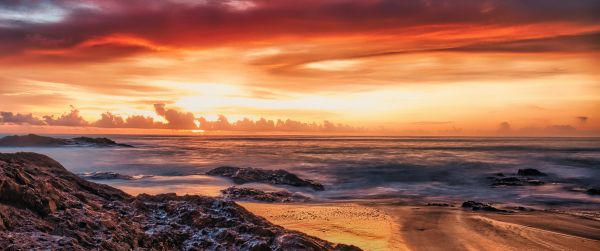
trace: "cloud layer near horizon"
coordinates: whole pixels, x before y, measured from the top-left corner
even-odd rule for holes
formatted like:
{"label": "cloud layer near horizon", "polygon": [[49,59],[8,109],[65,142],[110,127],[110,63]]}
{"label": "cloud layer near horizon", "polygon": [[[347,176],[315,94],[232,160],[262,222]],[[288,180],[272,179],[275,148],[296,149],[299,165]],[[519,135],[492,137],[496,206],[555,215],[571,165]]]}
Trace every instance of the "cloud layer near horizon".
{"label": "cloud layer near horizon", "polygon": [[101,114],[101,118],[93,122],[88,122],[79,115],[79,110],[72,107],[71,111],[63,114],[57,117],[51,116],[36,117],[31,114],[24,114],[9,112],[0,112],[0,124],[25,125],[52,126],[88,127],[109,128],[159,129],[187,130],[224,131],[266,132],[365,132],[366,128],[353,127],[341,124],[335,124],[326,120],[321,123],[307,123],[290,119],[282,120],[269,120],[262,118],[256,121],[245,118],[239,121],[231,122],[223,115],[219,115],[217,120],[210,121],[203,117],[196,118],[193,113],[180,111],[174,109],[166,108],[165,104],[154,104],[156,115],[164,118],[166,122],[156,121],[151,116],[133,115],[124,118],[124,117],[108,112]]}

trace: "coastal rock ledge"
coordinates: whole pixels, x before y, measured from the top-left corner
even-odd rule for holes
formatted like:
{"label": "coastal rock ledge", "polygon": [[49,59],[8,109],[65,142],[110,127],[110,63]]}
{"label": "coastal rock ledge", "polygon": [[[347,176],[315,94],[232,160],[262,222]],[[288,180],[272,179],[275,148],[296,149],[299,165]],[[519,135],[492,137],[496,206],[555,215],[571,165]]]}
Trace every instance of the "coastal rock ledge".
{"label": "coastal rock ledge", "polygon": [[288,230],[270,223],[263,218],[254,215],[234,202],[203,196],[178,196],[174,194],[148,195],[144,194],[134,197],[110,186],[89,182],[69,172],[57,162],[46,156],[34,153],[0,154],[0,247],[10,250],[90,250],[279,250],[361,250],[357,247],[340,244],[335,244],[298,232]]}
{"label": "coastal rock ledge", "polygon": [[308,179],[303,179],[294,174],[282,169],[276,170],[268,170],[249,167],[245,168],[226,166],[222,166],[211,170],[206,173],[207,175],[214,176],[228,177],[234,182],[238,184],[242,184],[254,182],[259,183],[264,183],[276,185],[286,185],[298,187],[309,187],[316,191],[320,191],[324,190],[324,186],[318,182]]}

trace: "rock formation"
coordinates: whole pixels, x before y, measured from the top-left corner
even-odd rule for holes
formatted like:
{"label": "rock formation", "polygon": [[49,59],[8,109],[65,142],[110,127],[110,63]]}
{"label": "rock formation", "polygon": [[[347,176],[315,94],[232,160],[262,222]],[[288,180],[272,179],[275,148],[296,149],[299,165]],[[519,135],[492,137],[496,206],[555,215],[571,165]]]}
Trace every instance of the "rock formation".
{"label": "rock formation", "polygon": [[241,184],[253,182],[262,183],[266,183],[278,185],[287,185],[299,187],[309,187],[315,190],[324,190],[323,185],[312,180],[300,178],[296,175],[284,170],[267,170],[255,168],[244,168],[224,166],[213,169],[206,173],[206,175],[227,177],[231,179],[237,184]]}
{"label": "rock formation", "polygon": [[105,147],[134,147],[126,144],[120,144],[110,139],[106,138],[100,138],[80,137],[69,139],[56,138],[36,135],[34,134],[30,134],[26,135],[20,136],[17,135],[0,138],[0,146],[9,147],[50,147],[73,146],[82,146]]}
{"label": "rock formation", "polygon": [[119,190],[106,185],[89,182],[69,172],[57,162],[46,156],[33,153],[18,153],[14,154],[0,154],[0,247],[10,250],[28,250],[33,249],[56,250],[130,250],[135,249],[148,250],[360,250],[353,246],[332,243],[294,231],[286,230],[252,214],[234,202],[203,196],[179,196],[172,194],[130,196]]}

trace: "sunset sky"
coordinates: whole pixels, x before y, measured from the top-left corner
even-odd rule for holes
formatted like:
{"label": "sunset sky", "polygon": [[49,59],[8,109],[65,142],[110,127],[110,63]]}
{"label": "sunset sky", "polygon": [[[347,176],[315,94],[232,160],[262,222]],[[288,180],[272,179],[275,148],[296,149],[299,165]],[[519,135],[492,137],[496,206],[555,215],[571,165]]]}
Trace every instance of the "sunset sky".
{"label": "sunset sky", "polygon": [[[201,1],[181,0],[88,0],[24,1],[0,0],[0,112],[0,132],[62,132],[82,129],[104,132],[150,129],[187,130],[225,130],[269,131],[269,119],[277,126],[277,119],[293,121],[279,127],[284,131],[318,131],[406,135],[600,135],[600,1],[594,0],[445,0],[360,0],[302,1],[280,0]],[[229,125],[245,117],[248,124]]]}

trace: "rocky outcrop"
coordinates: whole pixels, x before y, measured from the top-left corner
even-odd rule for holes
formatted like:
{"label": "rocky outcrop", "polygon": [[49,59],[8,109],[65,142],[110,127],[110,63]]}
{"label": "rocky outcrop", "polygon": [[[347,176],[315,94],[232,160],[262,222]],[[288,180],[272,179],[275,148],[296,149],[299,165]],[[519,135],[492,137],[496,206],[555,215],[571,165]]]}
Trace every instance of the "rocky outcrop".
{"label": "rocky outcrop", "polygon": [[56,138],[41,136],[33,134],[27,134],[29,135],[20,136],[16,135],[0,138],[0,146],[28,147],[38,146],[42,147],[46,147],[63,146],[68,144],[68,140]]}
{"label": "rocky outcrop", "polygon": [[120,144],[110,139],[106,138],[100,138],[80,137],[69,139],[55,138],[43,136],[32,134],[20,136],[17,135],[0,138],[0,146],[9,147],[50,147],[73,146],[81,146],[104,147],[134,147],[126,144]]}
{"label": "rocky outcrop", "polygon": [[281,203],[290,202],[306,202],[310,200],[310,198],[296,193],[292,193],[287,191],[283,191],[267,192],[257,189],[251,188],[229,187],[229,188],[222,190],[223,198],[233,200],[253,201],[270,202],[277,202]]}
{"label": "rocky outcrop", "polygon": [[134,249],[169,250],[360,250],[354,246],[338,245],[298,232],[286,230],[252,214],[234,202],[215,198],[199,196],[179,196],[172,194],[130,196],[119,190],[108,186],[89,182],[69,172],[57,162],[43,155],[32,153],[17,153],[15,154],[0,154],[0,247],[10,250],[29,250],[33,249],[56,250],[130,250]]}
{"label": "rocky outcrop", "polygon": [[474,201],[466,201],[460,206],[464,208],[469,208],[474,211],[479,211],[498,212],[503,212],[507,213],[511,211],[496,208],[488,204]]}
{"label": "rocky outcrop", "polygon": [[241,184],[253,182],[262,183],[266,183],[278,185],[287,185],[299,187],[309,187],[315,190],[324,190],[323,185],[312,180],[299,178],[298,176],[284,170],[267,170],[255,168],[242,168],[236,167],[224,166],[213,169],[206,173],[206,175],[227,177],[231,179],[237,184]]}

